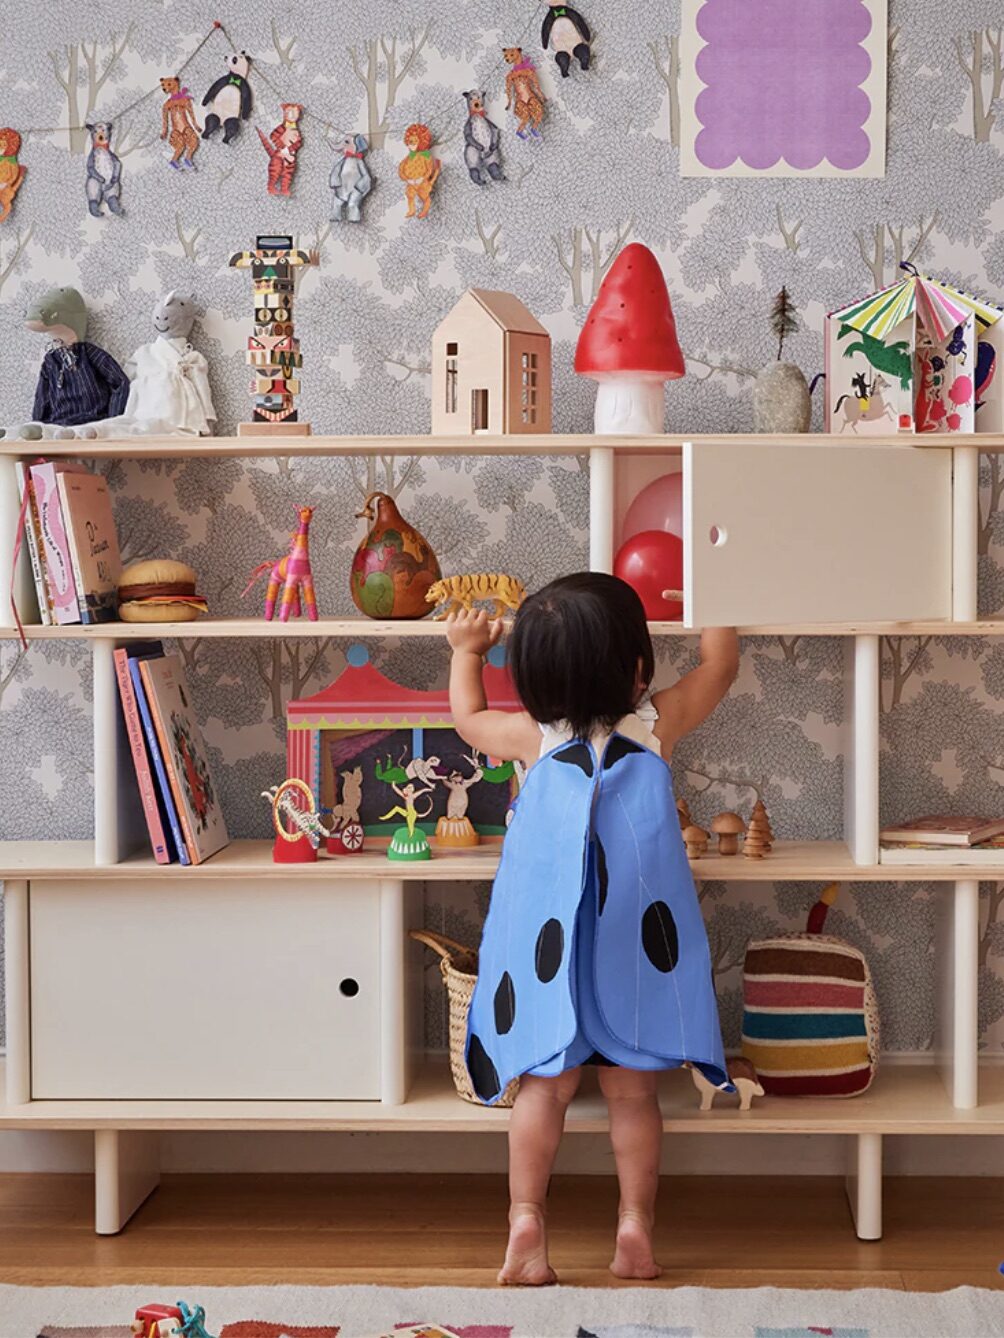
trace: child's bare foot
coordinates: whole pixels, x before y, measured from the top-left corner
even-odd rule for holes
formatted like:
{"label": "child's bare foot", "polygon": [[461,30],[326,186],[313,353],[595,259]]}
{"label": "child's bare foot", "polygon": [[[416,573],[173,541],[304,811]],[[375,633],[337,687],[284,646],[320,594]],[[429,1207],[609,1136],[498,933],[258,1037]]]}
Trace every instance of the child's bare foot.
{"label": "child's bare foot", "polygon": [[620,1215],[616,1239],[615,1256],[609,1270],[619,1279],[653,1280],[661,1276],[662,1270],[654,1258],[650,1222],[642,1214],[628,1210]]}
{"label": "child's bare foot", "polygon": [[514,1208],[510,1216],[510,1231],[505,1261],[498,1277],[499,1284],[511,1286],[544,1286],[556,1284],[556,1276],[548,1261],[546,1227],[543,1212],[535,1205]]}

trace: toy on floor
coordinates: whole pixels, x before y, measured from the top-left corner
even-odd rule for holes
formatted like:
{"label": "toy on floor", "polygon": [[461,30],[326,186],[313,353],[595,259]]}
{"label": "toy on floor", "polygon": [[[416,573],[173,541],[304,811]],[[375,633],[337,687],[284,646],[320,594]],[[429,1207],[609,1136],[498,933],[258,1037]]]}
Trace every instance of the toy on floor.
{"label": "toy on floor", "polygon": [[361,811],[363,784],[363,770],[360,765],[351,770],[341,771],[342,799],[331,808],[329,815],[329,833],[327,841],[328,854],[355,854],[364,847],[364,832],[361,819]]}
{"label": "toy on floor", "polygon": [[469,90],[463,93],[468,113],[464,128],[464,162],[473,183],[478,186],[487,186],[490,180],[501,183],[505,179],[501,164],[501,133],[498,126],[488,118],[485,103],[485,91]]}
{"label": "toy on floor", "polygon": [[185,1301],[178,1301],[175,1305],[155,1304],[145,1305],[136,1310],[130,1331],[141,1338],[213,1338],[205,1328],[205,1309],[201,1306],[190,1307]]}
{"label": "toy on floor", "polygon": [[231,53],[227,59],[227,72],[212,84],[202,101],[203,107],[209,108],[202,137],[207,140],[223,126],[223,144],[229,144],[239,133],[242,120],[248,120],[252,111],[252,92],[248,77],[252,60],[244,51]]}
{"label": "toy on floor", "polygon": [[357,223],[362,220],[362,204],[373,188],[373,179],[366,158],[369,148],[369,141],[361,134],[347,135],[338,147],[329,178],[329,186],[333,193],[331,220]]}
{"label": "toy on floor", "polygon": [[302,145],[303,139],[299,124],[303,113],[303,105],[292,103],[282,103],[283,120],[267,136],[261,129],[257,129],[258,136],[269,157],[267,185],[269,195],[289,196],[296,171],[298,153]]}
{"label": "toy on floor", "polygon": [[197,121],[192,96],[188,88],[182,87],[179,76],[160,78],[161,89],[167,96],[162,106],[162,126],[160,138],[168,141],[173,153],[168,165],[175,170],[195,169],[194,157],[199,147],[202,128]]}
{"label": "toy on floor", "polygon": [[695,824],[691,824],[683,829],[682,834],[688,859],[693,860],[699,859],[707,854],[709,846],[709,834],[706,830]]}
{"label": "toy on floor", "polygon": [[[750,1111],[753,1099],[764,1096],[764,1089],[760,1083],[754,1066],[749,1060],[739,1057],[727,1059],[727,1070],[729,1079],[740,1098],[739,1110],[745,1112]],[[712,1083],[696,1068],[688,1064],[694,1084],[701,1096],[701,1111],[706,1112],[713,1109],[715,1098],[726,1089]]]}
{"label": "toy on floor", "polygon": [[471,774],[466,778],[460,770],[455,768],[446,774],[436,777],[448,792],[447,813],[438,820],[435,834],[437,843],[447,848],[470,848],[480,844],[480,837],[468,816],[470,800],[469,790],[484,779],[485,771],[476,752],[464,758],[472,768]]}
{"label": "toy on floor", "polygon": [[419,619],[432,612],[427,599],[429,591],[441,578],[440,562],[425,538],[403,518],[393,498],[383,493],[372,493],[356,516],[369,522],[369,530],[354,555],[350,576],[350,590],[355,605],[366,616],[377,619]]}
{"label": "toy on floor", "polygon": [[399,177],[406,185],[407,218],[426,218],[431,210],[432,193],[441,173],[442,163],[432,155],[433,137],[428,125],[416,123],[408,127],[404,135],[404,143],[409,152],[399,165]]}
{"label": "toy on floor", "polygon": [[711,830],[718,838],[718,853],[723,856],[734,856],[738,854],[740,838],[744,835],[746,828],[742,818],[735,813],[727,812],[719,815],[712,820]]}
{"label": "toy on floor", "polygon": [[545,52],[550,46],[554,50],[556,62],[564,79],[569,76],[573,56],[577,60],[582,70],[589,70],[591,55],[591,34],[589,26],[582,14],[570,6],[563,4],[550,4],[542,25],[541,42]]}
{"label": "toy on floor", "polygon": [[230,267],[251,269],[254,295],[254,329],[247,342],[246,363],[257,370],[252,381],[253,411],[251,423],[238,423],[238,435],[310,435],[310,424],[298,422],[296,403],[300,390],[299,369],[302,364],[299,341],[294,334],[295,269],[319,264],[319,252],[295,249],[290,235],[259,235],[256,239],[256,250],[233,253],[229,261]]}
{"label": "toy on floor", "polygon": [[90,147],[86,162],[86,178],[85,187],[89,213],[96,218],[103,217],[101,205],[106,204],[111,214],[119,215],[123,213],[121,202],[121,161],[111,148],[113,122],[96,122],[85,125],[90,137]]}
{"label": "toy on floor", "polygon": [[291,778],[260,793],[271,805],[274,829],[276,834],[273,849],[273,862],[278,863],[309,863],[317,860],[319,846],[329,836],[316,809],[313,792],[306,782],[297,778]]}
{"label": "toy on floor", "polygon": [[272,622],[279,599],[279,622],[288,622],[291,615],[299,618],[305,606],[308,619],[314,622],[319,620],[309,550],[309,530],[314,511],[313,507],[299,506],[296,509],[299,527],[291,534],[291,542],[288,554],[272,563],[264,562],[252,572],[242,597],[246,596],[265,572],[270,571],[263,617]]}
{"label": "toy on floor", "polygon": [[11,127],[0,128],[0,222],[6,221],[11,211],[14,199],[22,184],[26,174],[26,168],[17,161],[21,146],[21,135]]}
{"label": "toy on floor", "polygon": [[118,593],[120,620],[130,623],[167,623],[191,621],[208,611],[206,601],[196,593],[196,573],[189,565],[170,559],[149,559],[133,563],[124,568],[119,576]]}
{"label": "toy on floor", "polygon": [[513,111],[517,119],[517,137],[525,140],[529,134],[539,139],[547,100],[541,87],[539,77],[533,60],[525,55],[521,47],[512,47],[503,49],[503,57],[509,68],[506,76],[505,85],[507,98],[506,109]]}
{"label": "toy on floor", "polygon": [[129,378],[115,359],[103,349],[85,340],[89,314],[81,294],[72,287],[51,288],[29,307],[25,323],[27,329],[48,335],[54,344],[44,356],[35,393],[33,417],[38,423],[70,427],[121,415],[129,395]]}
{"label": "toy on floor", "polygon": [[426,770],[421,764],[425,759],[415,758],[411,765],[412,777],[408,776],[408,770],[398,767],[377,768],[377,779],[386,782],[403,803],[393,807],[380,817],[381,823],[400,816],[406,825],[396,828],[386,854],[390,860],[403,862],[427,860],[431,858],[431,850],[425,833],[417,825],[420,819],[428,818],[434,805],[431,799],[423,813],[418,810],[417,801],[432,794],[436,784],[412,778]]}
{"label": "toy on floor", "polygon": [[513,612],[517,611],[526,598],[526,589],[518,579],[502,573],[480,573],[448,577],[436,582],[426,594],[426,601],[434,607],[443,606],[435,617],[436,621],[444,620],[452,614],[471,609],[476,601],[490,602],[492,606],[488,616],[493,620],[500,618],[508,610]]}

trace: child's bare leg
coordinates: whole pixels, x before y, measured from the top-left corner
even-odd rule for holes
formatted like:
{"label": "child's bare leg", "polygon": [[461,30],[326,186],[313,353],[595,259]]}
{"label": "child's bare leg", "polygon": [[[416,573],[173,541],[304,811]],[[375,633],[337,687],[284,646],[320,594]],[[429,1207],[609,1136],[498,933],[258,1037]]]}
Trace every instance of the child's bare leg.
{"label": "child's bare leg", "polygon": [[662,1118],[658,1102],[656,1074],[619,1068],[599,1068],[600,1086],[608,1104],[610,1131],[620,1190],[620,1202],[615,1254],[610,1270],[620,1278],[653,1279],[661,1275],[661,1270],[654,1260],[652,1239],[659,1174],[662,1133]]}
{"label": "child's bare leg", "polygon": [[510,1167],[510,1231],[505,1261],[498,1282],[508,1285],[536,1286],[554,1284],[556,1277],[548,1262],[545,1208],[548,1185],[563,1130],[567,1108],[579,1085],[581,1070],[573,1069],[554,1078],[525,1076],[522,1080],[510,1120],[509,1133]]}

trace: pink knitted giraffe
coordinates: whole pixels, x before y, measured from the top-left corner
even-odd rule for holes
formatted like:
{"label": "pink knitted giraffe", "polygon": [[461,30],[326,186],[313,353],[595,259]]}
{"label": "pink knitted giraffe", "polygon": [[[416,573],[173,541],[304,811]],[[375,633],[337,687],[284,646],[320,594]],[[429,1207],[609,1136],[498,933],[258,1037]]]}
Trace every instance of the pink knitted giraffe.
{"label": "pink knitted giraffe", "polygon": [[288,622],[290,615],[299,616],[301,612],[301,595],[310,621],[318,621],[318,615],[309,550],[309,529],[313,511],[312,507],[296,507],[300,525],[292,535],[289,553],[274,563],[262,563],[252,574],[244,595],[251,590],[261,575],[270,570],[265,605],[265,620],[272,621],[281,590],[281,601],[279,605],[279,622]]}

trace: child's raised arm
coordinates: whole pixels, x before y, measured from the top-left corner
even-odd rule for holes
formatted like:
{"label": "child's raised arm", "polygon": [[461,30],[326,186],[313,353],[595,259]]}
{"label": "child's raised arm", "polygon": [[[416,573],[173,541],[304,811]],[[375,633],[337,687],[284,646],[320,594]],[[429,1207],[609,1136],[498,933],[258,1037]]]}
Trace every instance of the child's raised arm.
{"label": "child's raised arm", "polygon": [[738,637],[734,628],[715,628],[702,631],[700,643],[701,664],[680,679],[676,684],[653,695],[653,703],[660,717],[654,731],[662,746],[663,756],[668,756],[676,742],[704,721],[724,697],[737,676],[739,665]]}
{"label": "child's raised arm", "polygon": [[531,766],[539,754],[541,732],[526,712],[510,712],[488,709],[482,678],[483,657],[500,639],[503,629],[502,620],[489,621],[483,609],[451,615],[448,621],[448,640],[453,650],[449,689],[451,710],[458,735],[478,751],[503,760],[519,760]]}

